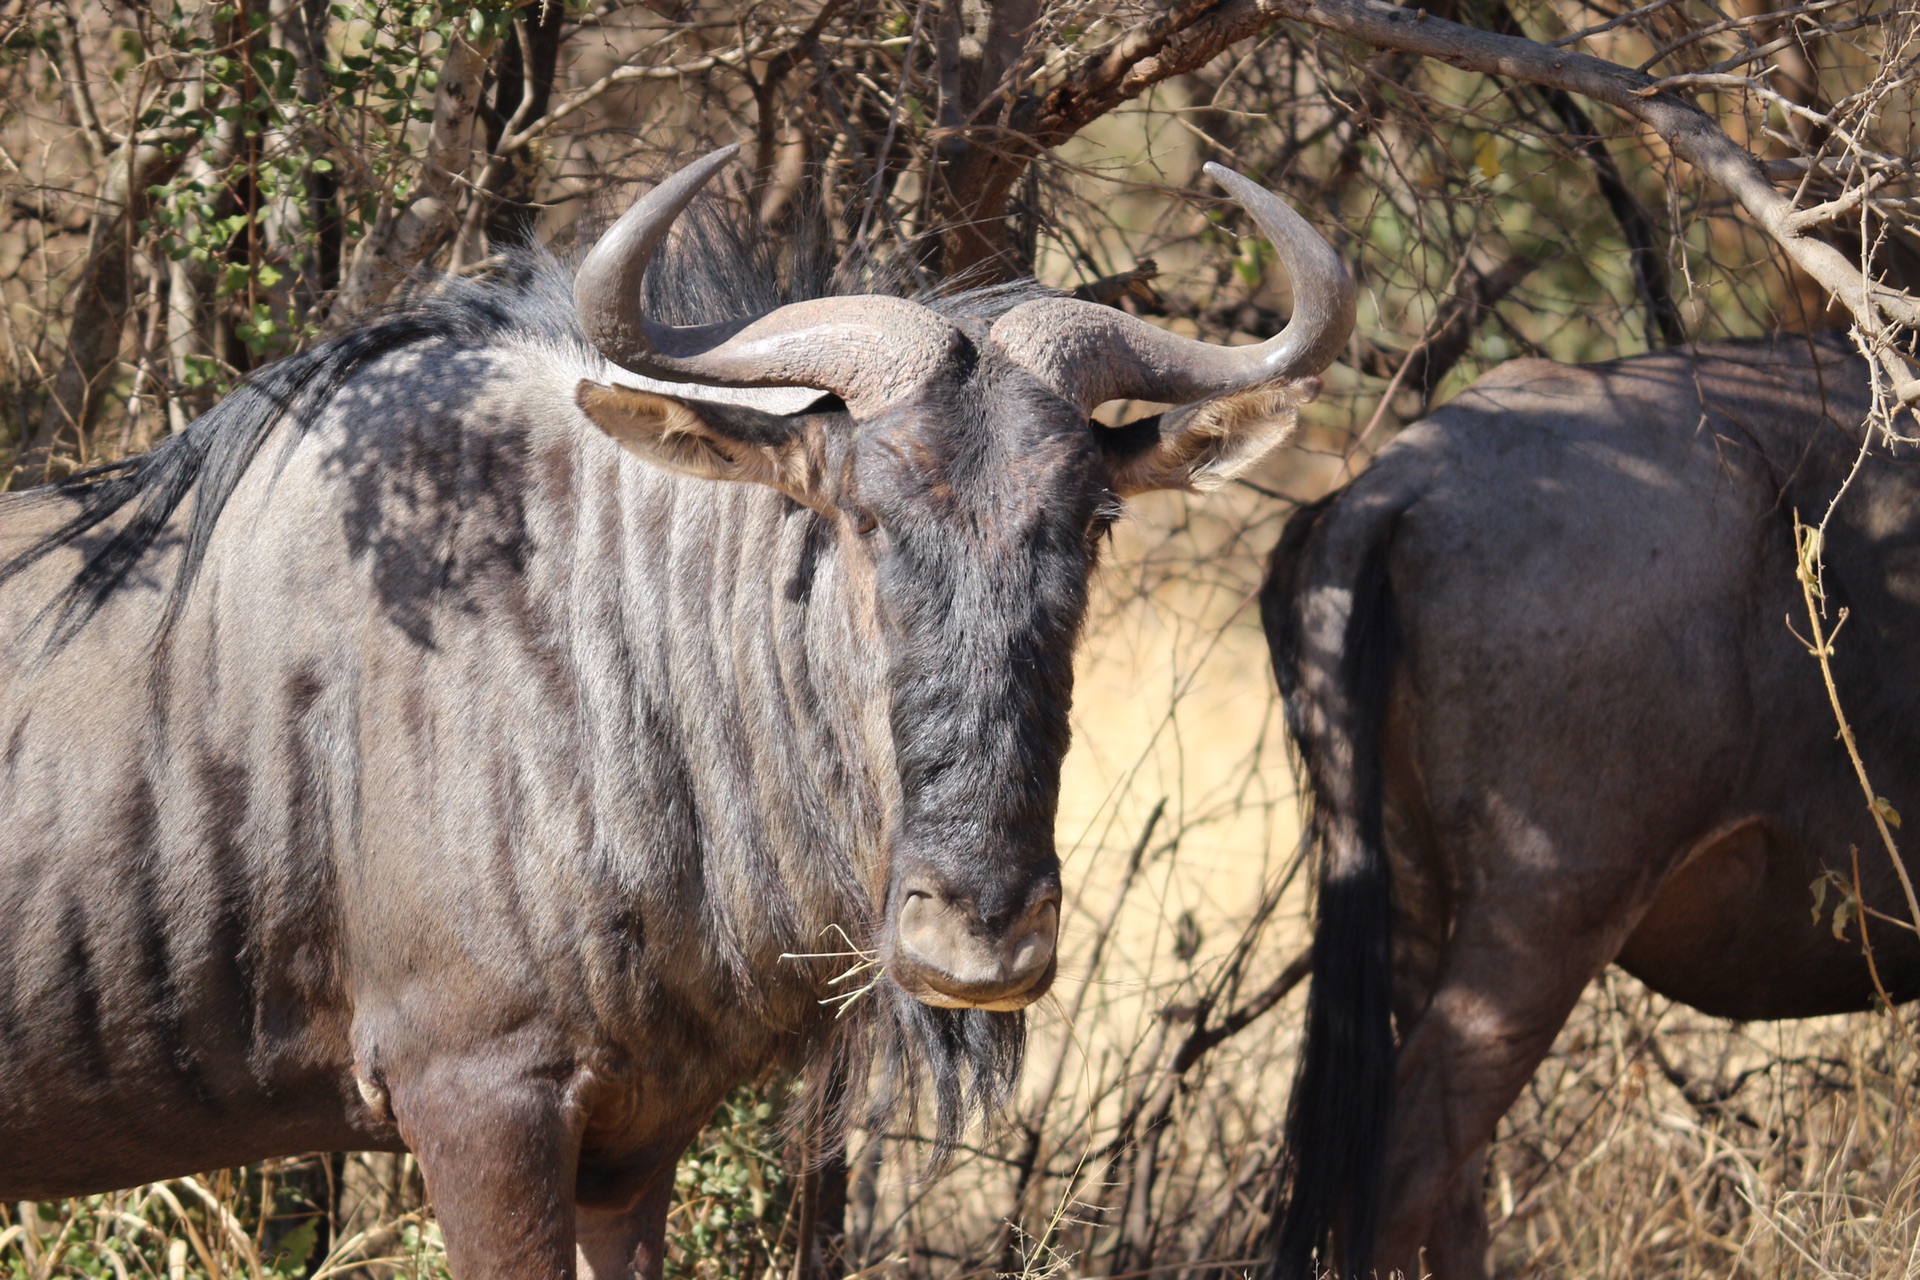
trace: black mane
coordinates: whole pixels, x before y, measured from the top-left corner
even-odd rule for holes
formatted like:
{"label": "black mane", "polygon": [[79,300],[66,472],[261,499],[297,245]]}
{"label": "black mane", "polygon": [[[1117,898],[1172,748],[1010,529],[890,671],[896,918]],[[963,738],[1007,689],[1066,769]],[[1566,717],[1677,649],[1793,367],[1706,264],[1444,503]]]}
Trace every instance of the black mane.
{"label": "black mane", "polygon": [[273,429],[285,420],[303,428],[368,362],[419,343],[440,339],[478,346],[516,333],[579,341],[571,311],[570,282],[556,260],[542,251],[517,253],[502,277],[484,282],[451,280],[436,295],[390,308],[364,327],[260,370],[188,427],[145,454],[85,470],[28,494],[49,492],[73,499],[80,509],[67,521],[0,568],[0,586],[50,553],[73,544],[121,513],[132,512],[123,525],[90,553],[70,583],[49,608],[59,614],[57,635],[69,635],[97,611],[156,544],[184,500],[195,498],[166,617],[170,620],[196,576],[223,508]]}

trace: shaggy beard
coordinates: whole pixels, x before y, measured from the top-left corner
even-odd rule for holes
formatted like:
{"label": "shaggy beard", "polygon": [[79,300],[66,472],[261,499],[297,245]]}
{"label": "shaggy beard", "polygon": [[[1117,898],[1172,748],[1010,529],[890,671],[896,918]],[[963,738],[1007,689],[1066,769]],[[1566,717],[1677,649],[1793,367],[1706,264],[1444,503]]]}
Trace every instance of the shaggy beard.
{"label": "shaggy beard", "polygon": [[848,1127],[856,1123],[876,1137],[915,1117],[924,1091],[934,1099],[935,1128],[923,1177],[941,1173],[965,1133],[975,1124],[990,1132],[1012,1100],[1025,1053],[1025,1013],[929,1007],[884,977],[816,1052],[805,1070],[805,1124],[816,1136],[810,1153],[815,1159],[843,1148]]}

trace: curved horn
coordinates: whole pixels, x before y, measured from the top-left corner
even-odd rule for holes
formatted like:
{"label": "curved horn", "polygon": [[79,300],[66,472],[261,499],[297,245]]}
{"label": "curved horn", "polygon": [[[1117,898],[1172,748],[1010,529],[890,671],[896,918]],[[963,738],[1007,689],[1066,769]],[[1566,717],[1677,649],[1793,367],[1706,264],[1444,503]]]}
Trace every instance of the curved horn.
{"label": "curved horn", "polygon": [[1310,225],[1276,196],[1224,166],[1209,162],[1204,169],[1249,213],[1278,254],[1294,289],[1294,316],[1279,334],[1254,346],[1221,346],[1181,337],[1108,307],[1068,298],[1042,299],[1015,307],[993,325],[991,335],[1004,350],[1056,390],[1088,411],[1110,399],[1136,399],[1179,405],[1315,374],[1332,362],[1352,331],[1357,291],[1340,257]]}
{"label": "curved horn", "polygon": [[870,414],[919,388],[945,364],[962,337],[956,328],[923,306],[901,298],[878,296],[824,298],[789,305],[761,315],[693,326],[666,326],[647,321],[642,303],[644,276],[653,254],[689,201],[740,149],[728,145],[684,167],[643,196],[597,243],[576,274],[575,301],[589,340],[612,362],[637,373],[671,381],[735,387],[806,387],[838,394],[858,417]]}

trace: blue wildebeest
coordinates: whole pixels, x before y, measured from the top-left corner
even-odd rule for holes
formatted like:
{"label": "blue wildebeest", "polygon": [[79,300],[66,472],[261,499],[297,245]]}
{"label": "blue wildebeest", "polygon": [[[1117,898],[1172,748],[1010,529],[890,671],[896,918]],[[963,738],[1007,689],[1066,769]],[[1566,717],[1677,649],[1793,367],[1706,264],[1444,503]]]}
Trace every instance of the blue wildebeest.
{"label": "blue wildebeest", "polygon": [[[1483,1175],[1487,1144],[1589,981],[1613,961],[1672,998],[1735,1020],[1785,1018],[1867,1008],[1876,990],[1860,945],[1812,919],[1809,884],[1833,872],[1852,882],[1856,846],[1864,904],[1905,920],[1904,895],[1874,829],[1809,648],[1792,521],[1818,522],[1846,485],[1825,537],[1829,608],[1851,610],[1832,666],[1876,787],[1901,811],[1920,808],[1920,461],[1876,444],[1861,458],[1869,408],[1865,364],[1835,339],[1785,338],[1671,351],[1580,368],[1530,360],[1505,365],[1395,440],[1351,486],[1293,516],[1261,598],[1273,659],[1309,784],[1320,867],[1313,979],[1276,1221],[1277,1275],[1292,1280],[1343,1254],[1341,1273],[1481,1277],[1487,1244]],[[1894,999],[1920,995],[1920,950],[1910,933],[1884,926],[1870,935],[1879,978]]]}
{"label": "blue wildebeest", "polygon": [[[1228,349],[1180,338],[1113,310],[1028,286],[918,302],[887,296],[813,298],[710,324],[663,324],[705,298],[735,308],[772,286],[747,262],[684,297],[646,280],[649,259],[730,147],[658,185],[604,236],[570,283],[549,262],[523,261],[516,281],[460,286],[266,371],[148,456],[0,501],[0,965],[0,1199],[61,1197],[305,1150],[408,1149],[418,1156],[459,1278],[658,1275],[675,1158],[729,1088],[774,1063],[834,1059],[859,1081],[868,1043],[899,1079],[932,1076],[943,1142],[1002,1094],[1020,1053],[1021,1014],[1052,980],[1060,888],[1052,835],[1076,641],[1097,539],[1129,493],[1218,484],[1282,439],[1352,325],[1353,288],[1333,251],[1268,192],[1214,170],[1277,247],[1298,296],[1293,321],[1266,344]],[[880,980],[844,1021],[821,1006],[845,960],[806,959],[844,937],[874,958]],[[1091,424],[1092,408],[1120,397],[1182,406],[1118,431]]]}

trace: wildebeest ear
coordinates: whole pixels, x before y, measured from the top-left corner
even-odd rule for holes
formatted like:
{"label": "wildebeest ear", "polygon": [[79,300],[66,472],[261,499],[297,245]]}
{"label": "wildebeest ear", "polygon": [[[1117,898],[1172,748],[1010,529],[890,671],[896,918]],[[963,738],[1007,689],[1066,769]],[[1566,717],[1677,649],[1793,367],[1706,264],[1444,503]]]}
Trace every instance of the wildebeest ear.
{"label": "wildebeest ear", "polygon": [[819,433],[804,417],[776,415],[748,407],[689,402],[637,389],[582,380],[576,388],[576,403],[596,425],[631,452],[656,465],[700,478],[760,483],[780,490],[804,505],[818,508],[825,503]]}
{"label": "wildebeest ear", "polygon": [[1122,497],[1162,489],[1209,492],[1246,471],[1293,434],[1301,407],[1318,395],[1319,379],[1308,378],[1198,402],[1117,428],[1095,427],[1110,468],[1112,489]]}

